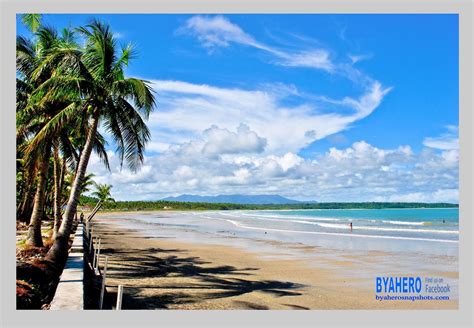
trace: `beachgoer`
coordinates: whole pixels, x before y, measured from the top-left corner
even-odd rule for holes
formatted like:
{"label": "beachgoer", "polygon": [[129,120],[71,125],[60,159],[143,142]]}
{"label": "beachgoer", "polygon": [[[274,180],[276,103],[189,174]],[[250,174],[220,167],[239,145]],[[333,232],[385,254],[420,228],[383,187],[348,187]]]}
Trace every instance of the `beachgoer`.
{"label": "beachgoer", "polygon": [[353,224],[354,223],[350,222],[350,229],[352,233],[353,228]]}

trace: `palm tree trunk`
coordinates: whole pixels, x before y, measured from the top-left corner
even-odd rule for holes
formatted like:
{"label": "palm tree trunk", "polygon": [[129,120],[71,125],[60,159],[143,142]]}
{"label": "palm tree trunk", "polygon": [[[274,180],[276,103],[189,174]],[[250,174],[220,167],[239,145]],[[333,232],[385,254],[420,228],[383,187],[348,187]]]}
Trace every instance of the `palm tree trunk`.
{"label": "palm tree trunk", "polygon": [[25,191],[19,208],[17,213],[17,217],[20,221],[28,224],[32,214],[33,206],[33,200],[35,193],[34,179],[31,179],[31,177],[35,177],[37,174],[37,167],[35,166],[30,170],[32,171],[25,172],[25,179],[26,177],[25,186]]}
{"label": "palm tree trunk", "polygon": [[19,218],[20,222],[23,222],[29,224],[29,220],[31,217],[32,213],[33,203],[32,201],[35,194],[35,190],[33,186],[27,186],[26,189],[24,197],[21,203],[21,205],[18,211],[17,217]]}
{"label": "palm tree trunk", "polygon": [[43,246],[41,231],[41,223],[43,214],[45,197],[45,191],[47,180],[47,176],[49,167],[50,145],[48,144],[45,149],[45,153],[42,159],[39,159],[38,168],[38,174],[37,185],[33,208],[27,235],[26,244],[32,246],[39,247]]}
{"label": "palm tree trunk", "polygon": [[60,202],[61,186],[61,181],[60,162],[58,145],[59,144],[55,143],[53,151],[54,161],[54,197],[53,202],[54,220],[53,233],[52,238],[55,239],[58,232],[61,219],[61,206]]}
{"label": "palm tree trunk", "polygon": [[100,199],[98,202],[89,216],[88,215],[87,222],[88,222],[92,220],[95,215],[102,205],[102,201]]}
{"label": "palm tree trunk", "polygon": [[86,172],[88,163],[93,147],[94,141],[96,136],[99,119],[99,112],[96,108],[94,112],[90,127],[87,134],[87,137],[83,152],[81,154],[76,175],[73,182],[65,212],[59,229],[53,244],[51,248],[46,255],[46,259],[56,264],[63,264],[67,258],[68,250],[68,242],[78,203],[81,191],[81,183]]}

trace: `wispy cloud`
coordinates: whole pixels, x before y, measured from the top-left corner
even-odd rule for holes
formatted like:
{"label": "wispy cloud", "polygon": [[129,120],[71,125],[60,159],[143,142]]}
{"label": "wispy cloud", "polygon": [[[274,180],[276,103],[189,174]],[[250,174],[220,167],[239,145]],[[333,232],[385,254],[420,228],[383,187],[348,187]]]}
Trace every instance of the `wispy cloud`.
{"label": "wispy cloud", "polygon": [[227,47],[231,43],[238,43],[251,46],[258,48],[266,48],[254,40],[251,36],[246,33],[238,26],[232,23],[222,16],[207,17],[205,16],[194,16],[187,21],[185,26],[178,30],[178,32],[189,32],[196,36],[203,46],[212,51],[215,47]]}
{"label": "wispy cloud", "polygon": [[446,127],[447,131],[439,136],[437,137],[428,137],[424,139],[423,144],[427,147],[443,150],[455,150],[459,149],[458,128],[459,127],[450,125]]}
{"label": "wispy cloud", "polygon": [[114,36],[115,39],[122,39],[124,38],[124,34],[120,32],[114,32],[113,36]]}
{"label": "wispy cloud", "polygon": [[[160,110],[152,114],[150,118],[150,125],[157,129],[153,138],[162,142],[183,141],[183,137],[193,138],[199,133],[214,125],[230,130],[241,124],[244,124],[267,140],[266,151],[277,153],[296,152],[310,143],[349,128],[351,124],[368,116],[379,106],[385,96],[390,90],[377,82],[367,87],[364,93],[356,98],[348,97],[338,100],[329,100],[322,97],[312,97],[320,100],[312,103],[305,97],[298,97],[298,91],[293,87],[285,87],[279,84],[275,87],[269,85],[253,90],[224,88],[181,81],[155,80],[152,84],[157,93],[160,94]],[[287,95],[296,98],[295,105],[290,107],[283,103]]]}
{"label": "wispy cloud", "polygon": [[361,61],[366,60],[372,58],[372,55],[370,54],[349,54],[348,56],[352,63],[353,64],[355,64]]}
{"label": "wispy cloud", "polygon": [[345,63],[337,63],[331,57],[331,52],[327,49],[323,47],[315,47],[314,42],[305,42],[303,37],[298,37],[303,44],[299,49],[277,47],[258,41],[251,35],[245,32],[242,28],[228,20],[225,16],[194,16],[187,20],[186,24],[178,30],[181,33],[186,33],[195,36],[201,43],[211,54],[216,48],[223,47],[227,47],[232,43],[240,44],[258,49],[271,55],[275,58],[270,62],[280,66],[310,68],[321,70],[329,73],[342,75],[352,80],[357,81],[370,82],[370,78],[353,67],[351,65],[360,60],[368,58],[367,56],[352,57],[351,62]]}

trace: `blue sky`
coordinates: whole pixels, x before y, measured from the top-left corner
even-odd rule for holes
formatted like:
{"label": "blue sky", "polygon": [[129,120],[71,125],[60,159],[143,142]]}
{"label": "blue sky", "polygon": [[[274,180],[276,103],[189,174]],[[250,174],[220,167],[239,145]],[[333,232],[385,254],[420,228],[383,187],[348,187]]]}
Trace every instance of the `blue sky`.
{"label": "blue sky", "polygon": [[[151,80],[157,93],[158,106],[149,123],[153,138],[149,146],[144,168],[136,174],[113,168],[110,173],[103,170],[94,158],[88,170],[97,173],[99,181],[113,183],[115,197],[119,199],[155,199],[183,193],[208,194],[231,193],[276,193],[293,198],[329,201],[397,200],[426,201],[458,201],[458,176],[458,15],[93,15],[111,24],[119,43],[133,42],[139,54],[127,70],[127,74]],[[44,15],[44,22],[57,27],[76,26],[87,23],[92,15]],[[19,19],[17,34],[28,34]],[[137,191],[130,196],[130,187]]]}

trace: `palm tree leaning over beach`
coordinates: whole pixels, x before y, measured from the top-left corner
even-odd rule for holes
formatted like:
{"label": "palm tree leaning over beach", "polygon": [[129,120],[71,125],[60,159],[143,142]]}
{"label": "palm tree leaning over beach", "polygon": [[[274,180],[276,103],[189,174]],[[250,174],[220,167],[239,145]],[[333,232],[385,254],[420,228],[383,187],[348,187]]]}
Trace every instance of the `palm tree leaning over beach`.
{"label": "palm tree leaning over beach", "polygon": [[115,200],[111,197],[111,193],[110,191],[112,187],[112,185],[104,184],[95,184],[95,186],[96,190],[92,193],[92,196],[94,196],[98,198],[100,202],[104,203],[107,202],[115,202]]}
{"label": "palm tree leaning over beach", "polygon": [[61,63],[61,68],[68,72],[68,77],[60,83],[52,82],[50,88],[55,89],[68,88],[80,88],[75,91],[81,95],[80,102],[76,102],[59,113],[56,120],[51,120],[42,133],[37,133],[38,140],[45,138],[61,128],[61,123],[80,111],[86,113],[88,120],[87,124],[84,128],[86,139],[80,157],[61,225],[55,240],[46,257],[50,261],[54,263],[60,263],[67,258],[68,242],[80,195],[81,183],[85,175],[100,121],[103,128],[111,135],[122,163],[126,162],[131,170],[137,170],[143,161],[145,144],[150,139],[150,133],[144,121],[148,117],[154,106],[155,100],[150,86],[147,81],[134,78],[125,78],[124,73],[124,68],[134,56],[132,47],[128,46],[119,50],[109,26],[95,20],[88,25],[77,30],[86,38],[86,45],[84,51],[78,48],[54,52],[43,64],[47,67],[53,63]]}

